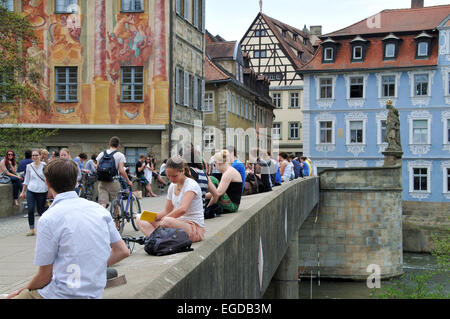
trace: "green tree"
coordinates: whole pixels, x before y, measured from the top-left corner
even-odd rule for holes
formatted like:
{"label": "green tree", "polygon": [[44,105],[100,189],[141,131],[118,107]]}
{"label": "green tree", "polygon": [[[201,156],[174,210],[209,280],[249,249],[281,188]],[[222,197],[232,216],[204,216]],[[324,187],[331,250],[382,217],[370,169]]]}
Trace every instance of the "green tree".
{"label": "green tree", "polygon": [[437,267],[432,270],[426,270],[420,273],[411,273],[403,275],[399,278],[390,280],[390,284],[382,288],[380,292],[373,292],[371,296],[386,299],[446,299],[450,298],[449,292],[444,290],[441,284],[437,285],[432,283],[432,279],[436,276],[442,276],[448,284],[449,280],[450,268],[450,228],[444,233],[439,236],[435,235],[432,238],[435,247],[431,254],[437,258]]}
{"label": "green tree", "polygon": [[21,15],[7,10],[4,6],[5,2],[0,0],[0,112],[0,120],[7,119],[12,126],[7,128],[0,128],[0,155],[5,153],[6,149],[13,149],[19,156],[23,156],[23,152],[29,148],[41,147],[42,140],[49,136],[56,134],[56,130],[51,130],[28,128],[22,128],[17,124],[17,119],[23,105],[31,106],[36,109],[48,111],[49,107],[49,103],[42,96],[36,88],[40,85],[43,76],[34,68],[28,67],[37,62],[28,56],[26,47],[39,42],[29,21]]}
{"label": "green tree", "polygon": [[47,129],[35,128],[24,128],[16,126],[17,127],[5,128],[0,129],[0,155],[4,155],[6,151],[10,149],[14,150],[18,157],[22,158],[26,149],[40,148],[39,149],[46,147],[41,142],[46,138],[57,134],[58,130],[57,129],[51,130]]}
{"label": "green tree", "polygon": [[12,115],[19,111],[21,105],[30,105],[35,108],[39,109],[48,110],[49,104],[41,95],[36,88],[41,83],[42,75],[31,68],[27,67],[34,64],[34,59],[30,58],[27,53],[26,46],[33,44],[37,44],[38,40],[30,23],[27,19],[19,14],[9,11],[0,4],[0,105],[0,120],[5,114]]}

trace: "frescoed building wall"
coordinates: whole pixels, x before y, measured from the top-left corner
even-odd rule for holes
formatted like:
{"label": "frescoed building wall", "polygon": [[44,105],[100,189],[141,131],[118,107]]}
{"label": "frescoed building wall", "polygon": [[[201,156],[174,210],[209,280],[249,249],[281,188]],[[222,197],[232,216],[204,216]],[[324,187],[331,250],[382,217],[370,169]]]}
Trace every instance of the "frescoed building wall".
{"label": "frescoed building wall", "polygon": [[[2,116],[2,125],[7,126],[16,123],[26,126],[49,128],[58,128],[64,145],[90,152],[104,148],[106,141],[91,142],[90,147],[82,146],[76,134],[77,130],[101,130],[98,136],[120,135],[120,131],[128,130],[129,134],[123,134],[132,138],[134,130],[140,136],[142,131],[149,135],[151,143],[138,143],[139,148],[165,157],[169,156],[170,130],[172,115],[178,114],[175,98],[175,64],[189,60],[188,68],[200,79],[199,94],[203,77],[204,46],[203,40],[204,10],[204,0],[26,0],[14,2],[14,11],[22,14],[28,18],[37,34],[38,42],[26,45],[27,53],[39,62],[30,67],[37,68],[43,76],[42,83],[38,89],[43,98],[49,102],[49,111],[38,110],[23,104],[18,113],[6,112]],[[188,14],[181,17],[177,11],[181,4]],[[181,35],[186,38],[183,48],[179,44]],[[200,27],[194,25],[194,19],[202,21]],[[201,118],[200,109],[192,118]],[[188,49],[195,46],[195,57]],[[136,145],[131,140],[121,143]],[[204,98],[198,94],[198,104]],[[194,121],[186,121],[191,127]],[[50,140],[47,144],[57,143]]]}

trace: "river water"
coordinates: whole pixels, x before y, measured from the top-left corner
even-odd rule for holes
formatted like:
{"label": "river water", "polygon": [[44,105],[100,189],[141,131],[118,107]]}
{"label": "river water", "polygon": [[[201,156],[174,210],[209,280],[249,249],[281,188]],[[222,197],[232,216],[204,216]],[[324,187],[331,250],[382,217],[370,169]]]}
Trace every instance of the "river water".
{"label": "river water", "polygon": [[[322,278],[320,280],[320,287],[318,284],[318,278],[313,278],[311,286],[311,282],[310,278],[301,278],[299,285],[299,295],[300,299],[374,299],[371,295],[372,290],[368,288],[366,281],[350,281],[326,279]],[[404,253],[403,258],[403,269],[406,274],[411,273],[422,273],[427,270],[432,270],[437,266],[437,262],[434,256],[427,254]],[[450,291],[450,285],[447,281],[449,278],[448,272],[447,274],[437,276],[432,279],[431,285],[436,285],[441,284],[444,288],[444,292],[449,295]],[[381,289],[392,283],[388,280],[381,282]],[[401,280],[396,278],[391,281],[396,281]]]}

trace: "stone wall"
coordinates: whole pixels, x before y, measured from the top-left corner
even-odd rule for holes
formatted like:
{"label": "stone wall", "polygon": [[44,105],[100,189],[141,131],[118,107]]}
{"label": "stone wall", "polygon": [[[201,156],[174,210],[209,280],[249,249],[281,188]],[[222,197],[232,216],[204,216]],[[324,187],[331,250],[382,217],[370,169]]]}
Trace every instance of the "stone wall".
{"label": "stone wall", "polygon": [[299,264],[301,272],[309,275],[311,270],[315,276],[318,271],[318,251],[320,255],[320,276],[333,278],[364,279],[368,277],[367,267],[372,264],[380,265],[382,279],[402,274],[403,255],[402,250],[402,227],[401,168],[351,168],[349,169],[328,169],[320,174],[320,205],[317,211],[311,214],[301,228],[299,234]]}
{"label": "stone wall", "polygon": [[413,202],[405,201],[403,204],[403,250],[409,252],[430,253],[434,247],[432,238],[435,234],[438,238],[448,233],[450,229],[450,202]]}
{"label": "stone wall", "polygon": [[0,218],[9,216],[13,215],[16,210],[14,209],[13,204],[13,189],[12,184],[0,184]]}

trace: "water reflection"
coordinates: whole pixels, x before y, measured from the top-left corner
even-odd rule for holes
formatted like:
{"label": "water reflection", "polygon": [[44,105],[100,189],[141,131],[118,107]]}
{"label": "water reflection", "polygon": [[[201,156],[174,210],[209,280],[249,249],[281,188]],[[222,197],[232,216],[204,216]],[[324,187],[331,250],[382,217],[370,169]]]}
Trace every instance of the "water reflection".
{"label": "water reflection", "polygon": [[[312,293],[312,299],[371,299],[371,289],[368,288],[365,281],[350,281],[321,278],[319,287],[317,278],[314,278],[311,286],[311,278],[302,278],[299,284],[299,295],[300,299],[310,299]],[[403,268],[405,273],[420,273],[426,270],[432,270],[437,266],[437,262],[434,256],[427,254],[404,253],[403,259],[404,263]],[[448,278],[448,273],[446,274],[434,277],[432,284],[435,285],[442,284],[446,293],[450,293],[450,284],[447,282]],[[386,280],[381,283],[382,286],[391,284],[389,280]]]}

